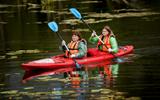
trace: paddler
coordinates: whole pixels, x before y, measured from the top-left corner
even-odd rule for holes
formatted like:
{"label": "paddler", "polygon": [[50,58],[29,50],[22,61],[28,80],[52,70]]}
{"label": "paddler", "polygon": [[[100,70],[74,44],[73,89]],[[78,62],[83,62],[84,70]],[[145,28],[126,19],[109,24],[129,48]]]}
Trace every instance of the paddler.
{"label": "paddler", "polygon": [[70,52],[67,51],[64,46],[66,44],[65,41],[62,41],[62,47],[65,52],[65,56],[71,58],[82,58],[86,56],[87,54],[87,44],[86,40],[81,38],[81,34],[77,31],[73,31],[72,35],[72,39],[69,44],[68,42],[68,45],[67,45],[70,51]]}
{"label": "paddler", "polygon": [[93,44],[97,43],[98,50],[111,53],[117,53],[118,51],[118,46],[115,36],[112,31],[110,27],[107,25],[102,29],[102,32],[100,36],[97,36],[96,32],[94,30],[93,33],[91,35],[90,39],[89,37],[89,42],[93,43]]}

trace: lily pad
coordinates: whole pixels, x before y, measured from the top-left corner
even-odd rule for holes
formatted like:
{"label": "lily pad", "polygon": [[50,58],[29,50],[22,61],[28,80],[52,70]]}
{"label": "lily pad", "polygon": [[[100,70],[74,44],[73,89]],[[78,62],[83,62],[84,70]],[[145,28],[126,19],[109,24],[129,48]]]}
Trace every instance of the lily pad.
{"label": "lily pad", "polygon": [[9,90],[11,91],[6,91],[0,92],[2,94],[14,94],[18,93],[18,90]]}
{"label": "lily pad", "polygon": [[23,88],[26,90],[34,89],[34,87],[25,87],[27,88]]}

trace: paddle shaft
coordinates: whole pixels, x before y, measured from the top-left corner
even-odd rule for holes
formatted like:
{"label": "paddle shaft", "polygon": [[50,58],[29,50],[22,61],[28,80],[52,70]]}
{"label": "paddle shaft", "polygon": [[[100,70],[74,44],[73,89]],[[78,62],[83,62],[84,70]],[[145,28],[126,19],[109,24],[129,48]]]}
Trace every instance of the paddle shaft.
{"label": "paddle shaft", "polygon": [[[60,34],[57,32],[56,33],[57,35],[61,41],[64,41]],[[65,47],[70,54],[70,51],[66,44],[64,44]]]}
{"label": "paddle shaft", "polygon": [[[106,45],[100,38],[100,37],[96,34],[95,34],[97,38],[98,36],[98,38],[103,45],[108,49],[109,49]],[[93,30],[82,18],[81,21],[86,24],[90,31],[93,32]],[[115,54],[111,53],[116,59],[117,57]]]}

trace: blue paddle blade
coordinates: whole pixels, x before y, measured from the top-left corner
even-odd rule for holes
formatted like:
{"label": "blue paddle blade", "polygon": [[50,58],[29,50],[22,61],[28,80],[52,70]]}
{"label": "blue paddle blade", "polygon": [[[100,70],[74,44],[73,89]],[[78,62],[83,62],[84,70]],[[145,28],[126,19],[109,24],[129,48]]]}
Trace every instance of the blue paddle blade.
{"label": "blue paddle blade", "polygon": [[77,63],[74,64],[76,64],[76,68],[79,69],[82,67]]}
{"label": "blue paddle blade", "polygon": [[114,62],[119,63],[123,63],[124,61],[124,59],[116,57],[116,58],[113,59]]}
{"label": "blue paddle blade", "polygon": [[54,22],[49,22],[48,25],[51,30],[55,32],[59,31],[58,30],[58,26],[57,23],[53,21]]}
{"label": "blue paddle blade", "polygon": [[75,8],[71,8],[69,9],[70,11],[76,18],[81,19],[82,19],[81,13]]}

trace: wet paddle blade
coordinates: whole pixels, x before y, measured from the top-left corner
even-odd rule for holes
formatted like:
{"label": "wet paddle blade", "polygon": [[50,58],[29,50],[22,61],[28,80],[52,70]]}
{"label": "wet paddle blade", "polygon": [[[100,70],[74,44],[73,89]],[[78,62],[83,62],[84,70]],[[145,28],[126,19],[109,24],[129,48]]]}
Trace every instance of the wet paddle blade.
{"label": "wet paddle blade", "polygon": [[117,63],[121,63],[125,61],[124,60],[120,58],[117,57],[112,60]]}
{"label": "wet paddle blade", "polygon": [[79,69],[82,67],[77,63],[74,64],[76,64],[76,68]]}
{"label": "wet paddle blade", "polygon": [[81,19],[82,19],[81,13],[75,8],[71,8],[69,9],[70,11],[76,18]]}
{"label": "wet paddle blade", "polygon": [[59,31],[58,30],[58,26],[57,23],[53,21],[54,22],[49,22],[48,25],[51,30],[55,32]]}
{"label": "wet paddle blade", "polygon": [[76,66],[76,69],[80,69],[81,67],[81,65],[77,63],[77,62],[73,57],[73,60]]}

